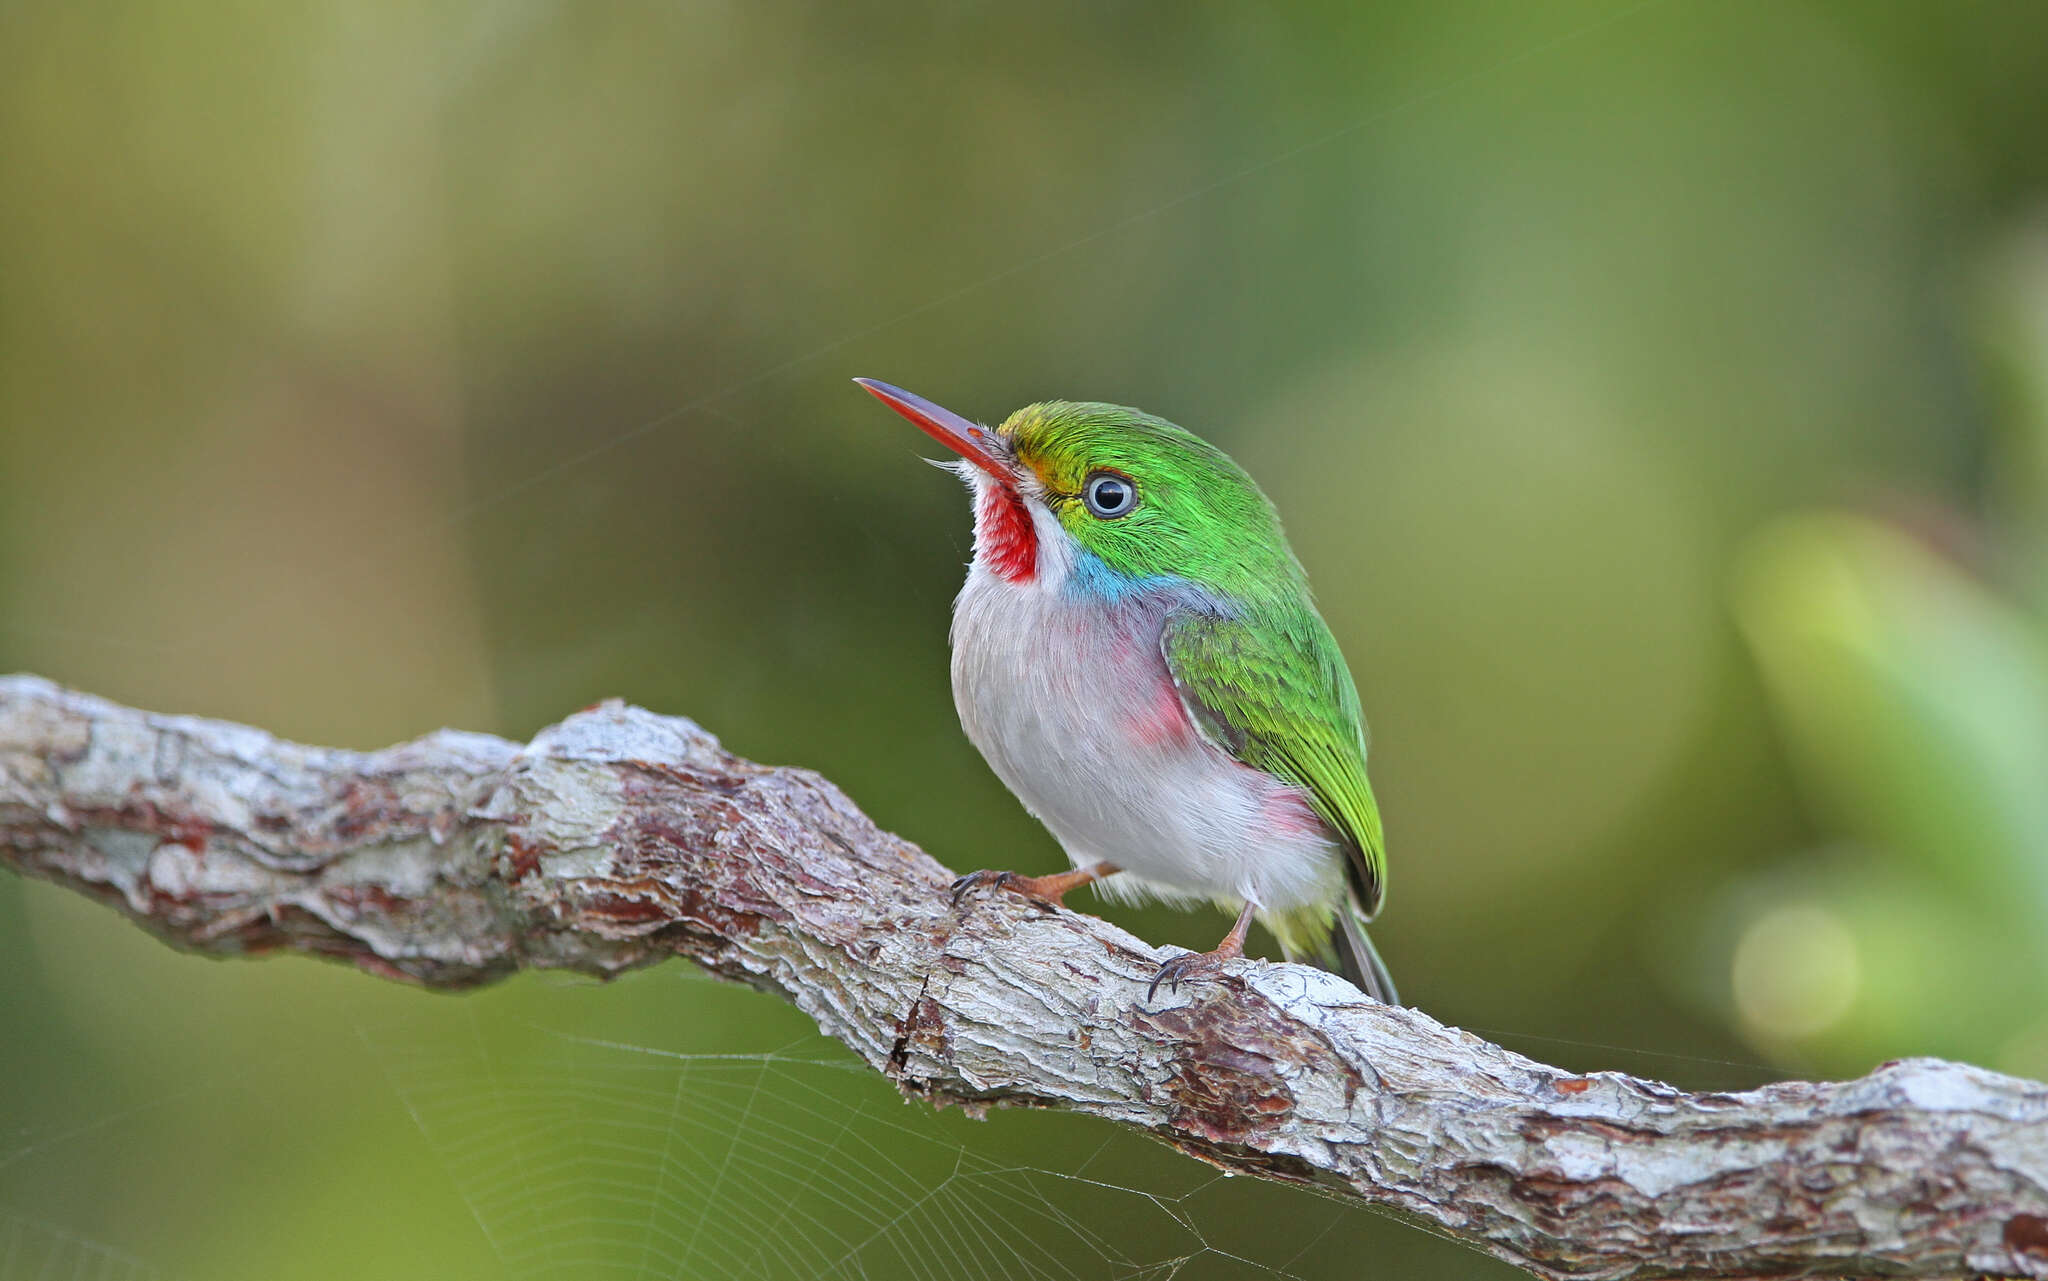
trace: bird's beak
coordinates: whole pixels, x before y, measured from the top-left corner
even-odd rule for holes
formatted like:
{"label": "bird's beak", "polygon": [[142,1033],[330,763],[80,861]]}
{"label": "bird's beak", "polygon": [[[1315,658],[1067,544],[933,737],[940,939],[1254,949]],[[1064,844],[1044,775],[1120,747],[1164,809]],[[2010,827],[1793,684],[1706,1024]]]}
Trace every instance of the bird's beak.
{"label": "bird's beak", "polygon": [[1008,445],[999,434],[920,397],[886,383],[867,378],[855,378],[854,381],[933,438],[1004,484],[1014,486],[1017,474]]}

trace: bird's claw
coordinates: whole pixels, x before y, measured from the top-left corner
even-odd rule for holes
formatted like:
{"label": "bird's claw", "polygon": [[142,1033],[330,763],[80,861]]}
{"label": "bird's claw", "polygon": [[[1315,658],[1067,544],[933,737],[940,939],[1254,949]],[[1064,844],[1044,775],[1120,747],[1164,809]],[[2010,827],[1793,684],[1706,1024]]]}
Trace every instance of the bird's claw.
{"label": "bird's claw", "polygon": [[953,881],[950,888],[953,901],[956,906],[961,905],[969,894],[979,889],[990,888],[1007,888],[1020,878],[1014,872],[983,869],[964,875]]}
{"label": "bird's claw", "polygon": [[1046,912],[1053,912],[1064,906],[1060,892],[1048,892],[1046,886],[1047,878],[1029,877],[1010,871],[980,870],[958,878],[951,885],[952,898],[956,907],[963,905],[968,895],[980,889],[991,888],[1007,891],[1025,899]]}
{"label": "bird's claw", "polygon": [[1148,988],[1146,999],[1149,1003],[1154,998],[1159,987],[1165,985],[1176,991],[1183,981],[1191,982],[1217,979],[1223,974],[1224,962],[1233,958],[1215,953],[1188,952],[1171,958],[1162,964]]}

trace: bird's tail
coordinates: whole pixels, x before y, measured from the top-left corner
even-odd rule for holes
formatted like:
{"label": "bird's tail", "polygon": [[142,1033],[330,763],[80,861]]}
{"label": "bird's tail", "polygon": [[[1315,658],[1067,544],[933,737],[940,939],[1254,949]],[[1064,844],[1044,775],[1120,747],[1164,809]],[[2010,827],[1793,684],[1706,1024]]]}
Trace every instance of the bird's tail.
{"label": "bird's tail", "polygon": [[1289,959],[1311,963],[1344,977],[1363,992],[1384,1004],[1399,1005],[1400,1001],[1394,984],[1366,931],[1366,918],[1354,892],[1346,895],[1319,946],[1307,948],[1289,945],[1297,937],[1292,930],[1276,930]]}
{"label": "bird's tail", "polygon": [[1336,971],[1368,995],[1384,1004],[1397,1007],[1401,1003],[1392,978],[1367,934],[1365,917],[1354,894],[1348,894],[1336,913],[1331,942],[1338,962]]}

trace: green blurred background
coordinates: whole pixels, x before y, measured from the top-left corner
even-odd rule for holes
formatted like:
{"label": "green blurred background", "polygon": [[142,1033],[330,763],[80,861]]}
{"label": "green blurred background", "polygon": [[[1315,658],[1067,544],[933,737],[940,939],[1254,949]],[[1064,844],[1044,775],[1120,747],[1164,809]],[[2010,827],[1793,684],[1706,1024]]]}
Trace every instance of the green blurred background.
{"label": "green blurred background", "polygon": [[[1276,499],[1359,679],[1391,838],[1392,893],[1376,937],[1413,1003],[1547,1060],[1725,1089],[1929,1052],[2048,1075],[2048,423],[2048,8],[2034,0],[1799,3],[1177,5],[17,4],[0,5],[0,663],[147,707],[228,717],[315,742],[374,747],[450,724],[518,737],[609,694],[699,719],[741,754],[823,770],[879,820],[954,865],[1050,870],[1061,858],[961,738],[946,685],[945,620],[969,545],[958,485],[915,462],[930,447],[846,381],[881,376],[984,420],[1041,397],[1119,400],[1175,419],[1231,449]],[[223,964],[176,955],[101,908],[10,876],[0,887],[0,1277],[1509,1276],[1505,1266],[1368,1213],[1210,1172],[1111,1128],[1061,1116],[936,1117],[838,1056],[786,1007],[669,967],[604,987],[539,975],[459,998],[421,994],[303,959]],[[1153,941],[1212,944],[1220,916],[1110,911]]]}

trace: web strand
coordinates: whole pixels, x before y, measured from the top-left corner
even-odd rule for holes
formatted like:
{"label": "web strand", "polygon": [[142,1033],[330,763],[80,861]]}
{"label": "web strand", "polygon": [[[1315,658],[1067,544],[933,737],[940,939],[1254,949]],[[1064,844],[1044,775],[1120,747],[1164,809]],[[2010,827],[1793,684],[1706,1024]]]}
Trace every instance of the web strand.
{"label": "web strand", "polygon": [[[433,528],[453,528],[646,436],[775,381],[853,345],[979,295],[1042,266],[1084,250],[1213,195],[1439,101],[1464,89],[1622,24],[1671,0],[1636,0],[1609,13],[1577,25],[1265,157],[973,279],[919,303],[776,362],[700,396],[689,399],[528,473],[523,477],[448,510],[432,523]],[[65,625],[0,621],[0,631],[63,638],[86,638],[90,643],[164,653],[190,652],[238,630],[276,605],[278,597],[261,591],[252,593],[182,640],[116,640]],[[355,557],[356,568],[370,569],[402,551],[414,533],[377,543]]]}

